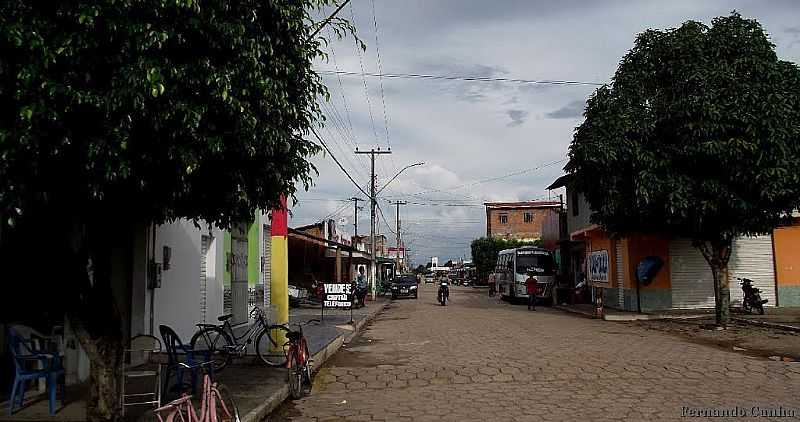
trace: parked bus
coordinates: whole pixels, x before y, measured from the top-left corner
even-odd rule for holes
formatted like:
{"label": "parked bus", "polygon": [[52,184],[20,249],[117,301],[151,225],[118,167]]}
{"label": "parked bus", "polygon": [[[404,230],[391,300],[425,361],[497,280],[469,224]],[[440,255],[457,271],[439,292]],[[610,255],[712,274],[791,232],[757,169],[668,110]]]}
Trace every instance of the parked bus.
{"label": "parked bus", "polygon": [[499,252],[494,274],[496,278],[497,288],[502,297],[511,300],[528,297],[525,284],[528,271],[532,272],[537,280],[539,289],[537,297],[551,304],[555,303],[554,299],[556,276],[554,259],[552,253],[546,249],[535,247],[521,247],[513,249],[507,249]]}

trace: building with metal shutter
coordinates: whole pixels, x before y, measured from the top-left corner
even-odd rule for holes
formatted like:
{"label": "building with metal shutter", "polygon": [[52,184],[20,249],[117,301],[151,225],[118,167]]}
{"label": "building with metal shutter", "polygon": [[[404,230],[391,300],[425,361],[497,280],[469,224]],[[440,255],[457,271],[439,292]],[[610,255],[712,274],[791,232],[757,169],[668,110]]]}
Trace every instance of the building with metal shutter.
{"label": "building with metal shutter", "polygon": [[[573,263],[572,274],[565,274],[569,280],[575,278],[575,284],[588,272],[584,258],[595,252],[607,252],[610,263],[608,282],[593,284],[601,289],[605,306],[632,311],[656,311],[661,310],[711,308],[715,307],[713,277],[709,266],[699,250],[692,246],[690,239],[675,238],[668,235],[650,235],[631,233],[622,238],[612,236],[590,221],[591,210],[582,195],[571,188],[569,175],[557,179],[548,189],[566,187],[568,215],[566,231],[569,235],[566,260]],[[800,212],[794,216],[794,225],[776,228],[771,235],[737,237],[734,241],[728,266],[731,304],[736,307],[741,306],[742,292],[736,277],[752,279],[754,287],[761,290],[762,298],[768,300],[766,306],[800,306]],[[637,282],[636,267],[645,257],[659,257],[665,264],[647,285]]]}
{"label": "building with metal shutter", "polygon": [[[715,304],[713,278],[709,265],[697,248],[693,247],[689,239],[675,239],[670,242],[670,264],[672,299],[673,308],[682,309],[713,308]],[[741,237],[735,239],[728,267],[729,272],[731,305],[740,306],[743,294],[736,277],[752,279],[754,287],[759,288],[763,299],[769,299],[767,306],[775,306],[775,274],[772,239],[771,235],[754,237]]]}

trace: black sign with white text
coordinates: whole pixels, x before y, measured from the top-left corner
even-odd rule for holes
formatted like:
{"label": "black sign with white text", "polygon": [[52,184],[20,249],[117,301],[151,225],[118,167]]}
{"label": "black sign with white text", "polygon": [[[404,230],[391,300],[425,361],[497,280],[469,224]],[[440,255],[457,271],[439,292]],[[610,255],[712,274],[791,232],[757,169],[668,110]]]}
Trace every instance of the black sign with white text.
{"label": "black sign with white text", "polygon": [[339,283],[333,283],[329,284],[327,282],[324,286],[324,302],[323,306],[327,308],[351,308],[352,286],[351,284]]}

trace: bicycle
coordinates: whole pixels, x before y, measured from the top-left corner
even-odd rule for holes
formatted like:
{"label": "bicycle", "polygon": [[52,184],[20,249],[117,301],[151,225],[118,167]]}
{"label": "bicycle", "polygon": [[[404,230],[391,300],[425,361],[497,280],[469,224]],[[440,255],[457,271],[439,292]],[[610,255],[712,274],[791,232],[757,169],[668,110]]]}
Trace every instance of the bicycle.
{"label": "bicycle", "polygon": [[[154,410],[155,414],[160,422],[172,422],[176,421],[187,422],[240,422],[239,412],[231,394],[224,386],[212,381],[207,370],[203,377],[203,388],[199,416],[191,401],[192,396],[184,393],[182,397]],[[200,364],[192,366],[182,363],[178,364],[188,369],[200,367],[205,368],[213,362],[205,362]]]}
{"label": "bicycle", "polygon": [[230,362],[233,356],[244,356],[249,345],[254,343],[257,356],[267,365],[273,367],[285,366],[286,362],[286,357],[282,349],[283,341],[290,330],[285,325],[269,325],[263,312],[260,308],[254,307],[249,315],[255,320],[241,336],[236,335],[230,322],[232,314],[222,315],[217,319],[223,323],[219,325],[209,324],[196,324],[200,328],[193,336],[190,343],[193,350],[198,351],[210,350],[210,358],[214,365],[214,371],[220,371]]}
{"label": "bicycle", "polygon": [[288,332],[287,337],[288,341],[284,346],[286,350],[286,362],[289,390],[292,399],[299,399],[306,395],[310,394],[312,386],[312,369],[311,365],[313,362],[309,352],[307,342],[303,334],[302,326],[315,322],[320,323],[319,319],[312,319],[303,324],[297,324],[298,330]]}

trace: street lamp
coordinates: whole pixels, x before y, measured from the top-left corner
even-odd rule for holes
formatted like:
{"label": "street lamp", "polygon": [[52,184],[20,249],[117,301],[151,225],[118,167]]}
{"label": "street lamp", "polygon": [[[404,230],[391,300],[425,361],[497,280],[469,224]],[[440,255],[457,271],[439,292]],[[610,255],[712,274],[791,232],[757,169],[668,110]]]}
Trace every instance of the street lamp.
{"label": "street lamp", "polygon": [[413,167],[420,166],[426,164],[423,162],[416,162],[418,163],[411,164],[403,168],[399,171],[382,187],[375,193],[376,196],[382,191],[393,181],[402,173],[406,170]]}

